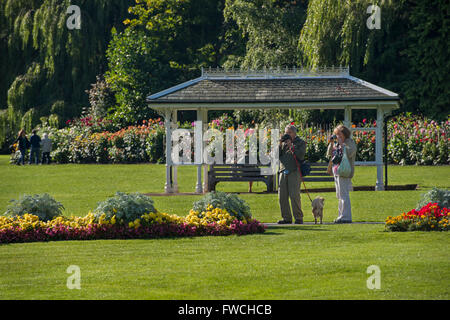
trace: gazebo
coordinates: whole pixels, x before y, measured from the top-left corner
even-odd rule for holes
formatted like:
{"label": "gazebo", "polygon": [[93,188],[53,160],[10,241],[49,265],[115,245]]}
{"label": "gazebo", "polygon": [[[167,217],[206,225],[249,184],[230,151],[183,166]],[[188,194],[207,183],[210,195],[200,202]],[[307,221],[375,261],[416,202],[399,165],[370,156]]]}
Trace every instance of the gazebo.
{"label": "gazebo", "polygon": [[[384,118],[399,106],[399,98],[397,94],[385,89],[350,75],[348,67],[334,67],[312,70],[306,70],[302,68],[250,70],[213,68],[203,69],[201,76],[154,94],[147,97],[148,106],[154,109],[164,117],[166,133],[166,172],[165,193],[178,192],[177,167],[171,160],[172,144],[171,134],[177,123],[177,111],[186,110],[197,110],[197,120],[202,122],[205,130],[207,123],[207,112],[211,110],[264,109],[344,109],[344,125],[353,131],[360,130],[376,132],[375,161],[356,162],[355,165],[372,165],[377,167],[377,174],[375,190],[384,190],[383,173],[383,148],[382,133]],[[352,109],[375,109],[377,113],[376,127],[364,128],[357,127],[352,128]],[[207,188],[207,165],[196,162],[197,174],[196,193],[203,193]],[[204,179],[202,184],[202,170]]]}

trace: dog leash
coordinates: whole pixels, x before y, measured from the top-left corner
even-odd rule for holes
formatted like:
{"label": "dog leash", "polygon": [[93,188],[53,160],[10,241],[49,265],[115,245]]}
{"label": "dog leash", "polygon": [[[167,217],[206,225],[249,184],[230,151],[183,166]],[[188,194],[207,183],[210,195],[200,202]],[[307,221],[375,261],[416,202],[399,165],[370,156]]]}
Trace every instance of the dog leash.
{"label": "dog leash", "polygon": [[291,150],[292,152],[298,169],[300,174],[301,180],[303,183],[305,190],[306,191],[309,198],[311,202],[313,201],[311,197],[307,188],[306,187],[305,182],[302,175],[301,170],[301,168],[296,157],[296,155],[295,155],[293,146],[292,145]]}

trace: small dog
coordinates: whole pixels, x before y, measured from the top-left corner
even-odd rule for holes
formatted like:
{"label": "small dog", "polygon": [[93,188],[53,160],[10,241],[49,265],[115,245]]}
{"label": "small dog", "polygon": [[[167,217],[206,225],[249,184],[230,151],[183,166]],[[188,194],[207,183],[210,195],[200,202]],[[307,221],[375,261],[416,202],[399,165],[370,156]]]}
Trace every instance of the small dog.
{"label": "small dog", "polygon": [[320,218],[320,224],[322,224],[323,215],[324,201],[325,200],[323,197],[317,196],[312,202],[312,212],[315,219],[315,224],[317,224],[317,219]]}

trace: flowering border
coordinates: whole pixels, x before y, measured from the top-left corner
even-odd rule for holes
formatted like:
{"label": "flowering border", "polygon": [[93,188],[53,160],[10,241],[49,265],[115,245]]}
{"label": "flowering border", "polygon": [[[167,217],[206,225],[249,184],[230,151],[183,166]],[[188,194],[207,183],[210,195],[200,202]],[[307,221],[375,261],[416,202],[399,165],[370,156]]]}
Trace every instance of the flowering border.
{"label": "flowering border", "polygon": [[442,208],[436,203],[431,202],[418,210],[414,209],[408,212],[395,217],[390,216],[385,219],[385,229],[388,231],[450,231],[450,209],[443,207]]}
{"label": "flowering border", "polygon": [[94,215],[90,213],[84,218],[74,217],[67,218],[59,217],[47,222],[40,221],[37,216],[26,214],[20,217],[0,217],[0,243],[8,243],[69,240],[127,239],[145,239],[173,237],[213,236],[242,235],[264,233],[266,227],[258,221],[253,219],[242,221],[235,219],[229,221],[225,224],[218,221],[203,221],[199,223],[188,222],[183,218],[171,216],[164,213],[152,213],[144,215],[138,222],[122,223],[100,218],[96,223]]}

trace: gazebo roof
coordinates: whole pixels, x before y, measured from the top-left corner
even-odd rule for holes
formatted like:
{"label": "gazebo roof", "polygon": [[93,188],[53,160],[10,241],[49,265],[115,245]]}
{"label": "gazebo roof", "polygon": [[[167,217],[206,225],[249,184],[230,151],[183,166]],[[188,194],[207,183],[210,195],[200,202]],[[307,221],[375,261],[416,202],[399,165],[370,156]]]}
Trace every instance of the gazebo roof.
{"label": "gazebo roof", "polygon": [[219,108],[229,105],[235,107],[279,107],[315,105],[327,106],[348,105],[389,105],[393,108],[397,106],[399,98],[397,94],[357,78],[350,76],[347,68],[327,68],[308,72],[302,69],[285,69],[249,71],[216,69],[202,70],[202,76],[178,85],[147,97],[148,106],[158,108],[197,105],[195,106],[208,105],[209,109]]}

